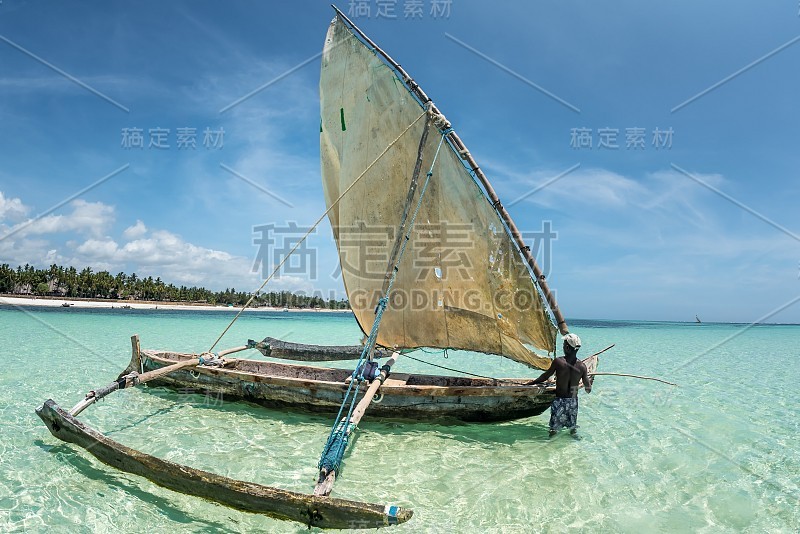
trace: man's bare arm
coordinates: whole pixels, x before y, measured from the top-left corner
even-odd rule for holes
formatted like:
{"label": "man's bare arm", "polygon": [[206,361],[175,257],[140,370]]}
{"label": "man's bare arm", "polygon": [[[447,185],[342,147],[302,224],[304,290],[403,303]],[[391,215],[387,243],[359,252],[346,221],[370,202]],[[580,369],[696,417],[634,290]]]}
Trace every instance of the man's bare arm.
{"label": "man's bare arm", "polygon": [[556,366],[555,361],[551,364],[550,368],[541,375],[538,378],[528,384],[537,384],[545,382],[549,378],[556,372]]}
{"label": "man's bare arm", "polygon": [[582,379],[586,393],[591,393],[593,377],[591,378],[589,377],[587,368],[585,364],[581,363],[582,371]]}

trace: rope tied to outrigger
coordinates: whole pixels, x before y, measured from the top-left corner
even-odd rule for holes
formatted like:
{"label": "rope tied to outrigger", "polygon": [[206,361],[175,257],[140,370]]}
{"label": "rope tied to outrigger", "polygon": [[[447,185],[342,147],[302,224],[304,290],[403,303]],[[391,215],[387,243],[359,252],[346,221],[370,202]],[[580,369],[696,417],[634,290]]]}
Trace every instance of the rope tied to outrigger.
{"label": "rope tied to outrigger", "polygon": [[[442,133],[439,143],[422,187],[412,216],[398,255],[391,272],[391,277],[383,296],[379,299],[375,312],[376,316],[369,335],[353,373],[352,378],[323,449],[318,466],[320,470],[319,483],[331,472],[339,473],[350,435],[355,426],[351,422],[351,417],[355,407],[361,382],[365,378],[363,374],[365,363],[372,354],[374,350],[381,321],[389,302],[389,296],[399,271],[398,267],[407,247],[418,214],[422,205],[422,201],[433,174],[433,170],[446,134]],[[342,419],[342,414],[347,405],[347,416]]]}
{"label": "rope tied to outrigger", "polygon": [[[410,354],[404,353],[404,357],[408,358],[412,360],[438,368],[449,371],[461,373],[465,375],[492,380],[496,383],[502,382],[497,378],[473,373],[445,366],[440,365],[424,360],[410,356]],[[447,358],[446,351],[442,351],[445,356],[443,357]],[[408,351],[413,353],[413,350]],[[424,350],[423,350],[423,352],[429,352]]]}

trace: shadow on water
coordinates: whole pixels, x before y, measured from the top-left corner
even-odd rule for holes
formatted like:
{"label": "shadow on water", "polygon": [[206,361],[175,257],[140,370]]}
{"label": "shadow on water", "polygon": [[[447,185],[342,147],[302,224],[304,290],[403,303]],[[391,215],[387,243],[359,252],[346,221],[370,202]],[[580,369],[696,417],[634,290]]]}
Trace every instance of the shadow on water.
{"label": "shadow on water", "polygon": [[180,407],[179,403],[173,403],[171,406],[165,407],[146,415],[135,421],[130,421],[127,425],[107,431],[106,434],[110,435],[114,433],[124,431],[144,423],[151,418],[169,413],[179,408]]}
{"label": "shadow on water", "polygon": [[168,500],[158,497],[142,489],[138,485],[113,474],[105,470],[95,467],[92,462],[82,456],[71,445],[61,444],[54,446],[48,444],[41,440],[34,440],[34,444],[46,452],[54,454],[57,462],[67,464],[72,467],[82,475],[111,487],[120,489],[126,493],[133,496],[146,503],[154,505],[161,513],[171,520],[185,524],[197,524],[217,532],[237,532],[229,529],[224,523],[205,520],[188,514],[175,506]]}
{"label": "shadow on water", "polygon": [[490,445],[513,445],[548,441],[548,425],[546,419],[542,420],[531,417],[517,421],[507,422],[468,423],[460,421],[449,421],[445,420],[435,423],[410,423],[402,421],[380,420],[369,420],[360,425],[361,430],[390,435],[429,434],[440,438],[468,444]]}
{"label": "shadow on water", "polygon": [[[375,432],[379,434],[401,436],[422,433],[429,433],[447,439],[468,443],[513,445],[519,443],[548,441],[548,429],[547,418],[531,417],[514,421],[469,423],[452,418],[442,418],[435,421],[415,422],[404,419],[382,418],[369,417],[368,412],[359,427],[363,431]],[[167,388],[158,386],[144,388],[140,391],[175,404],[168,409],[161,410],[156,413],[165,413],[182,405],[190,406],[194,409],[207,409],[224,414],[243,414],[257,420],[267,422],[278,422],[289,425],[309,425],[330,427],[335,417],[334,413],[316,413],[297,408],[271,408],[240,399],[227,400],[214,397],[210,399],[201,393],[183,393]]]}

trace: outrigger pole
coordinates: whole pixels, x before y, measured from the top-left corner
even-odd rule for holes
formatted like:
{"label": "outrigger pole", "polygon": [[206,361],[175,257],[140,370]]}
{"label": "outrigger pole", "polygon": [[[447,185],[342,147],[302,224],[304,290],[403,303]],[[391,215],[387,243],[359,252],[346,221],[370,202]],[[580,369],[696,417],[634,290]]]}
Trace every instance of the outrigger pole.
{"label": "outrigger pole", "polygon": [[[542,271],[531,252],[530,246],[526,245],[520,232],[508,212],[502,204],[490,182],[455,131],[450,128],[445,137],[460,157],[467,163],[468,167],[483,186],[493,206],[506,225],[519,250],[532,270],[536,281],[550,308],[556,320],[559,331],[563,336],[569,332],[568,326]],[[420,101],[423,106],[429,106],[433,115],[444,116],[422,89],[405,70],[363,32],[341,11],[335,5],[331,5],[338,15],[365,42],[379,54],[395,69],[410,92]]]}
{"label": "outrigger pole", "polygon": [[[364,369],[376,369],[376,364],[370,366],[377,341],[380,324],[389,302],[389,298],[399,270],[399,266],[411,238],[412,232],[444,140],[449,127],[444,128],[429,170],[420,190],[413,213],[407,222],[407,216],[416,192],[425,143],[432,118],[428,117],[422,134],[415,166],[412,176],[411,182],[387,274],[387,282],[384,286],[383,293],[375,310],[376,316],[370,332],[340,408],[323,450],[318,466],[320,470],[314,495],[328,496],[331,492],[342,462],[349,440],[373,398],[389,374],[400,353],[396,352],[381,369],[379,375]],[[356,405],[360,380],[372,380],[360,402]]]}
{"label": "outrigger pole", "polygon": [[[401,353],[395,351],[392,356],[382,367],[380,373],[370,384],[364,395],[348,419],[342,419],[335,429],[335,433],[339,439],[338,443],[334,440],[330,440],[325,452],[331,450],[330,444],[341,447],[343,456],[350,436],[356,429],[367,408],[390,373],[390,370]],[[318,480],[314,490],[314,496],[327,496],[331,494],[339,466],[335,470],[332,465],[326,465],[320,469]],[[342,458],[337,458],[340,464]]]}
{"label": "outrigger pole", "polygon": [[[113,392],[122,389],[139,385],[180,370],[201,365],[212,366],[222,366],[233,365],[238,360],[223,360],[223,356],[251,348],[250,346],[241,346],[214,353],[205,353],[197,357],[165,367],[140,374],[135,372],[122,376],[104,387],[88,392],[83,400],[76,404],[69,412],[74,418],[91,405]],[[138,343],[138,336],[134,342],[132,338],[132,343]],[[138,347],[134,347],[134,351],[138,352]]]}
{"label": "outrigger pole", "polygon": [[[320,469],[317,483],[314,490],[315,495],[327,496],[331,493],[351,435],[356,429],[367,408],[388,376],[400,353],[395,352],[372,381],[358,405],[354,407],[358,392],[358,384],[353,393],[353,385],[356,381],[365,379],[363,371],[366,361],[372,361],[377,339],[377,335],[381,319],[388,304],[388,298],[395,280],[399,265],[411,235],[416,218],[444,138],[443,134],[436,151],[434,158],[419,195],[413,215],[410,211],[419,185],[419,179],[426,143],[432,121],[429,117],[425,122],[419,144],[416,162],[413,170],[405,203],[390,256],[382,292],[382,296],[376,308],[376,317],[349,386],[326,443],[318,467]],[[349,400],[350,404],[349,412],[343,419],[341,416]]]}

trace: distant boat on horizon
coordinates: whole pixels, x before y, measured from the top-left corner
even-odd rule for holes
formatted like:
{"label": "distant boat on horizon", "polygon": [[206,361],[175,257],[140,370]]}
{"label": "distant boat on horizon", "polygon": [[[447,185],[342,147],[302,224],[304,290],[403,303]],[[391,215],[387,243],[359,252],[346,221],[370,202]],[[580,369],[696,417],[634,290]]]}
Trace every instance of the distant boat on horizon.
{"label": "distant boat on horizon", "polygon": [[699,324],[699,323],[703,323],[702,322],[696,314],[695,318],[695,322]]}

